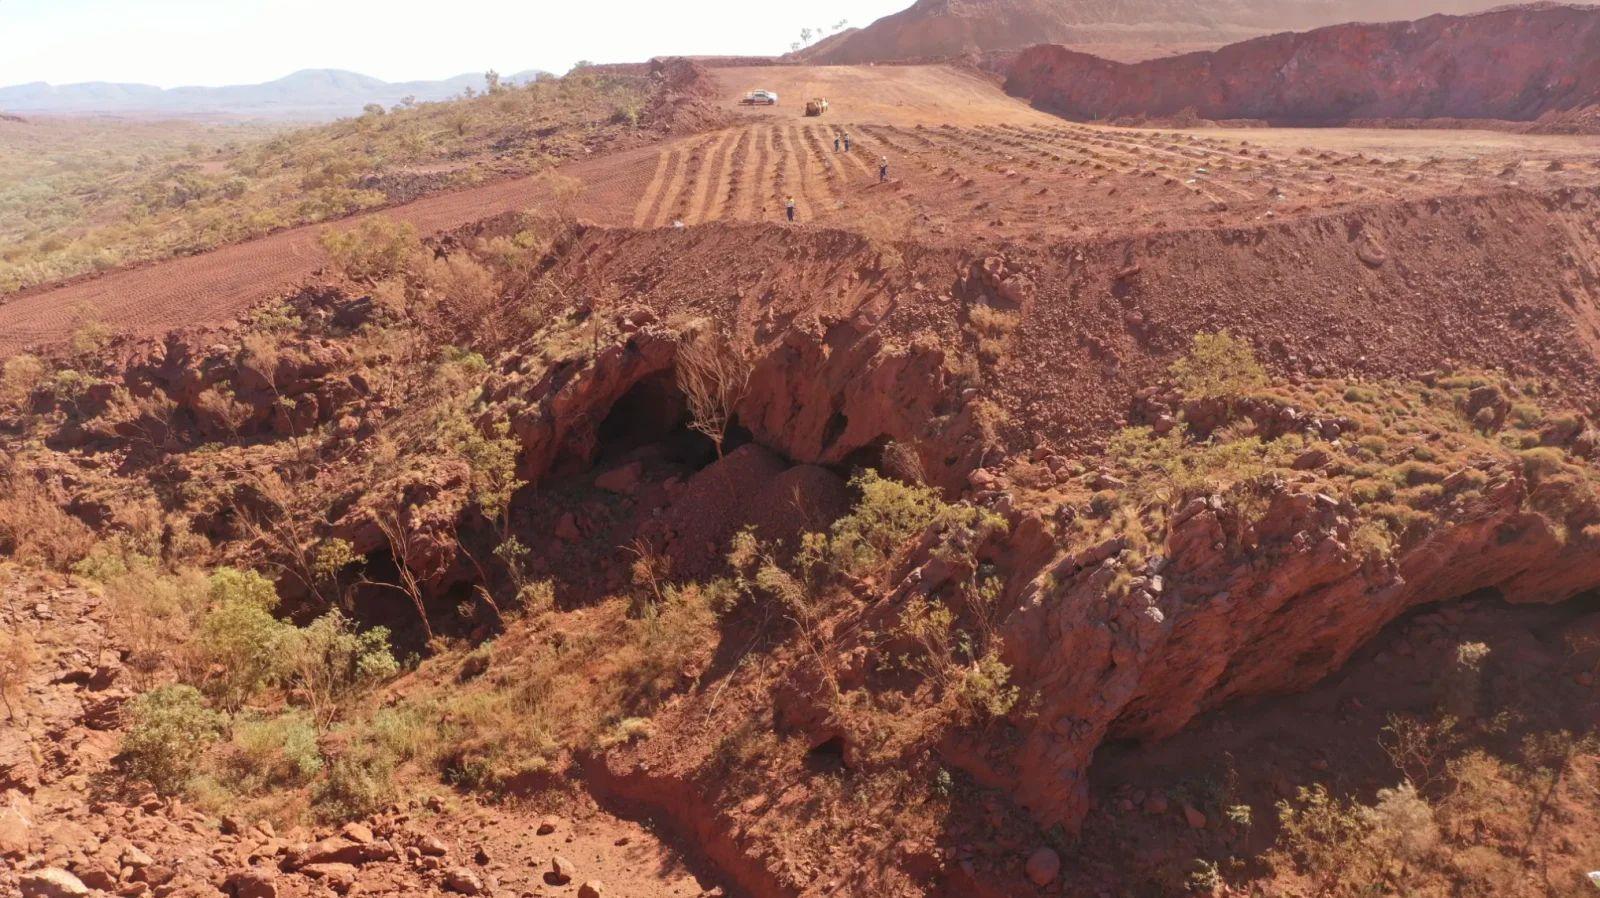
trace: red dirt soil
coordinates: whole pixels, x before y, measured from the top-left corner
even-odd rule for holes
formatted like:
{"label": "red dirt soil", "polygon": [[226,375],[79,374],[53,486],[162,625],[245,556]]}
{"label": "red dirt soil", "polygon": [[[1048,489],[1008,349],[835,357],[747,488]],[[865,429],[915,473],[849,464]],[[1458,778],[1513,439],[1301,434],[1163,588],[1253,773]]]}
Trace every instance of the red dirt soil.
{"label": "red dirt soil", "polygon": [[[946,67],[771,67],[713,69],[723,108],[737,110],[737,96],[757,85],[780,90],[786,104],[766,113],[740,112],[747,124],[571,164],[561,169],[586,185],[575,210],[580,219],[604,226],[647,228],[716,221],[782,222],[784,196],[795,196],[801,232],[817,224],[866,231],[875,239],[967,247],[1046,246],[1135,234],[1257,226],[1334,211],[1460,195],[1585,187],[1597,182],[1592,145],[1582,139],[1458,131],[1378,132],[1257,130],[1207,133],[1114,129],[1061,122],[1005,95],[980,76]],[[321,226],[295,229],[223,249],[0,300],[0,355],[63,340],[89,314],[115,329],[148,336],[186,325],[220,321],[311,276],[326,262],[317,240]],[[411,222],[426,234],[547,201],[544,182],[530,177],[406,203],[380,213]],[[822,119],[801,118],[797,105],[807,91],[827,91],[834,108]],[[850,134],[851,152],[834,152],[833,139]],[[879,184],[877,166],[888,159],[889,181]]]}
{"label": "red dirt soil", "polygon": [[1036,46],[1021,53],[1009,69],[1006,91],[1066,116],[1084,119],[1191,114],[1210,119],[1251,119],[1300,124],[1335,124],[1356,119],[1483,118],[1528,121],[1600,105],[1600,8],[1545,5],[1509,8],[1467,17],[1434,16],[1414,22],[1339,25],[1303,33],[1281,34],[1240,43],[1215,51],[1129,65],[1100,59],[1057,46]]}

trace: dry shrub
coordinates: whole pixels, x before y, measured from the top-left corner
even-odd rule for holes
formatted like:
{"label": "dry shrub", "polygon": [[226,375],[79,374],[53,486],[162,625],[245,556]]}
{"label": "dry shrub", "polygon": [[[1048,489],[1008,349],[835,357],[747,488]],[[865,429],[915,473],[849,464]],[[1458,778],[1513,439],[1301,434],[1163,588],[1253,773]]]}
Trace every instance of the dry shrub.
{"label": "dry shrub", "polygon": [[25,353],[8,358],[0,370],[0,408],[22,409],[33,392],[43,384],[47,373],[46,366],[37,356]]}
{"label": "dry shrub", "polygon": [[242,339],[241,364],[260,375],[269,384],[275,385],[275,373],[281,357],[281,351],[277,337],[270,332],[258,330],[246,334]]}
{"label": "dry shrub", "polygon": [[414,225],[377,215],[364,219],[350,230],[329,229],[321,235],[321,243],[334,267],[345,277],[357,283],[372,285],[389,278],[406,274],[422,256],[422,245]]}
{"label": "dry shrub", "polygon": [[558,216],[567,222],[575,218],[575,203],[585,187],[580,179],[563,174],[553,168],[547,168],[537,176],[536,180],[539,185],[549,192],[551,203]]}
{"label": "dry shrub", "polygon": [[877,254],[877,266],[880,271],[887,272],[904,265],[905,258],[899,244],[905,241],[907,229],[903,224],[897,224],[878,212],[865,211],[858,216],[855,229],[866,238],[872,251]]}
{"label": "dry shrub", "polygon": [[1459,720],[1470,720],[1477,717],[1483,682],[1483,667],[1490,654],[1489,646],[1480,642],[1458,644],[1454,657],[1438,681],[1439,701],[1444,712]]}
{"label": "dry shrub", "polygon": [[195,402],[196,409],[204,414],[209,416],[218,424],[236,436],[249,421],[253,414],[251,407],[238,401],[232,389],[227,384],[217,384],[199,394]]}
{"label": "dry shrub", "polygon": [[162,572],[152,565],[138,564],[104,582],[103,588],[112,631],[128,651],[127,663],[136,680],[145,683],[151,682],[165,665],[173,665],[182,673],[197,674],[198,660],[186,647],[193,632],[195,620],[206,601],[207,583],[203,576],[193,571],[174,573]]}
{"label": "dry shrub", "polygon": [[1021,317],[1019,313],[1006,311],[985,305],[973,305],[969,311],[969,321],[978,340],[977,354],[985,363],[994,364],[1004,358],[1007,338],[1018,328]]}
{"label": "dry shrub", "polygon": [[753,366],[752,349],[749,344],[723,331],[700,328],[691,332],[680,342],[675,367],[677,384],[686,396],[691,415],[691,427],[712,439],[720,459],[727,429],[747,389]]}
{"label": "dry shrub", "polygon": [[418,279],[420,287],[418,295],[424,301],[417,310],[422,324],[430,330],[461,336],[479,333],[492,344],[498,343],[499,335],[498,317],[501,295],[500,285],[493,272],[470,256],[459,253],[440,259],[432,259],[424,265]]}
{"label": "dry shrub", "polygon": [[7,555],[21,564],[41,566],[56,570],[65,570],[88,555],[96,541],[93,531],[80,520],[66,513],[46,488],[31,477],[0,467],[0,555]]}

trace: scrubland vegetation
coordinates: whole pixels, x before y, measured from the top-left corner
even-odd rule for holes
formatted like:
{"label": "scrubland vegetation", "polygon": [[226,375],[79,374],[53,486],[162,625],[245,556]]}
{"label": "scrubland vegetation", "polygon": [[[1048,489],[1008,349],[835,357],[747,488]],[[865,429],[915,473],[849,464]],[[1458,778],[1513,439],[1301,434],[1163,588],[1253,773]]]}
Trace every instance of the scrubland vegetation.
{"label": "scrubland vegetation", "polygon": [[50,119],[0,125],[0,293],[113,267],[199,251],[296,225],[325,221],[428,193],[471,185],[497,177],[529,173],[604,141],[625,137],[645,120],[653,89],[649,78],[581,73],[519,86],[496,85],[474,96],[446,102],[369,108],[365,114],[326,125],[286,131],[253,126],[204,126],[179,123],[61,122]]}
{"label": "scrubland vegetation", "polygon": [[[260,307],[233,333],[226,371],[186,406],[160,388],[129,390],[95,356],[102,337],[89,331],[59,356],[10,358],[0,376],[9,455],[0,464],[0,548],[22,564],[70,571],[100,592],[142,696],[127,707],[121,769],[128,785],[282,820],[361,818],[412,788],[452,787],[495,798],[560,787],[595,761],[672,733],[676,699],[736,700],[742,686],[716,659],[761,647],[770,676],[797,690],[848,744],[848,769],[814,779],[821,837],[847,840],[864,807],[897,807],[881,824],[901,837],[971,801],[976,786],[938,759],[951,740],[994,736],[1037,713],[1041,697],[1009,665],[1002,623],[1020,589],[994,557],[1010,531],[1000,512],[922,484],[917,454],[895,443],[849,481],[850,510],[785,544],[745,529],[722,547],[716,574],[686,578],[648,541],[613,548],[621,579],[583,592],[531,563],[541,538],[515,512],[527,493],[512,401],[492,398],[497,375],[577,370],[619,335],[615,310],[574,304],[540,261],[570,238],[564,222],[528,219],[441,256],[410,228],[379,217],[323,240],[336,271],[362,298],[332,311],[306,299]],[[1222,552],[1250,553],[1282,483],[1348,508],[1354,568],[1381,570],[1453,523],[1472,520],[1514,475],[1529,488],[1528,505],[1558,523],[1596,496],[1596,473],[1569,453],[1583,420],[1554,410],[1542,385],[1482,372],[1431,375],[1423,381],[1273,380],[1241,338],[1204,333],[1103,450],[1070,458],[1017,454],[1003,471],[1011,502],[1053,511],[1048,538],[1066,549],[1121,545],[1098,601],[1118,601],[1140,587],[1132,570],[1167,554],[1173,519],[1198,501],[1220,510]],[[1266,814],[1234,798],[1214,802],[1229,842],[1167,885],[1199,892],[1274,878],[1311,894],[1492,894],[1516,869],[1551,785],[1595,749],[1583,734],[1525,734],[1482,700],[1493,659],[1466,643],[1441,674],[1436,711],[1392,719],[1384,738],[1395,768],[1380,792],[1363,795],[1310,780]],[[757,349],[701,322],[675,334],[685,367],[672,373],[698,431],[721,454]],[[767,790],[761,772],[806,770],[816,746],[754,714],[709,749],[704,787],[720,806],[736,807]],[[48,445],[69,433],[118,440],[125,465],[174,465],[164,494],[137,480],[107,478],[94,488],[98,525],[83,524],[47,471]],[[316,361],[324,383],[362,383],[336,415],[296,417],[326,398],[288,379],[324,343],[341,349]],[[421,556],[439,552],[473,575],[444,601]],[[969,325],[997,344],[1016,328],[1009,314],[981,313]],[[381,537],[360,550],[329,523],[359,516]],[[27,645],[1,642],[0,673],[25,662]],[[941,576],[937,590],[905,587],[919,565]],[[1242,852],[1247,832],[1269,833],[1270,851]],[[1574,544],[1600,537],[1590,526],[1555,534]],[[1044,577],[1030,593],[1054,600]]]}

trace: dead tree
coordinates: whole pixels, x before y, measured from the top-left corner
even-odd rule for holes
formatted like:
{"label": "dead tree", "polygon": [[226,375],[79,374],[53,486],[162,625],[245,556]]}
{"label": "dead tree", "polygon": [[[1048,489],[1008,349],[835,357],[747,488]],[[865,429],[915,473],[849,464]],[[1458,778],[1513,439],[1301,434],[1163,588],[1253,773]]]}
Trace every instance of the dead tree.
{"label": "dead tree", "polygon": [[676,360],[676,381],[686,398],[691,416],[690,427],[713,440],[719,460],[723,456],[723,444],[737,405],[746,395],[753,365],[752,354],[749,345],[724,332],[702,329],[690,333],[680,342]]}

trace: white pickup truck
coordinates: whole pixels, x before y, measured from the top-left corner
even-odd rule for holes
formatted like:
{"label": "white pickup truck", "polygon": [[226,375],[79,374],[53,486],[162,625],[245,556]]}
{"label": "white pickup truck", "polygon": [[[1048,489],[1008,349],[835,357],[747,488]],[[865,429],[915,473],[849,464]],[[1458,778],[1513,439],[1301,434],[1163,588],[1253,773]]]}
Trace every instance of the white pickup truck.
{"label": "white pickup truck", "polygon": [[778,105],[779,97],[777,93],[769,90],[757,89],[746,94],[741,101],[742,105]]}

